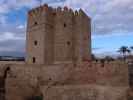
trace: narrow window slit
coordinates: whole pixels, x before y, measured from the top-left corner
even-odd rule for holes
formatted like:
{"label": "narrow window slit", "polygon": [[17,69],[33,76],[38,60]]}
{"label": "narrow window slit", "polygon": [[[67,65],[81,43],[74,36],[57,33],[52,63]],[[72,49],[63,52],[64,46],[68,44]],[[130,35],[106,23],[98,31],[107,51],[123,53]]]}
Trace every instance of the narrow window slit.
{"label": "narrow window slit", "polygon": [[37,62],[36,61],[36,58],[34,56],[33,58],[33,63]]}

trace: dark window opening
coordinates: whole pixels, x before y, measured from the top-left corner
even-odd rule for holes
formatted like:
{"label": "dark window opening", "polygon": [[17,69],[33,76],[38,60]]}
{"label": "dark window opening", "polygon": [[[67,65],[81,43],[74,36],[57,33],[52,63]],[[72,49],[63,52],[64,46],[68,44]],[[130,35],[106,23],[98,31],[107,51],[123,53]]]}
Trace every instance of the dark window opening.
{"label": "dark window opening", "polygon": [[71,44],[70,41],[67,41],[67,45],[70,45]]}
{"label": "dark window opening", "polygon": [[49,80],[52,80],[50,77]]}
{"label": "dark window opening", "polygon": [[64,27],[66,27],[66,23],[64,23]]}
{"label": "dark window opening", "polygon": [[7,66],[6,71],[10,71],[10,67],[8,67]]}
{"label": "dark window opening", "polygon": [[38,43],[35,39],[34,44],[35,45],[39,44]]}
{"label": "dark window opening", "polygon": [[33,58],[33,63],[37,62],[36,61],[36,58],[34,56]]}
{"label": "dark window opening", "polygon": [[39,23],[35,22],[34,25],[37,25]]}

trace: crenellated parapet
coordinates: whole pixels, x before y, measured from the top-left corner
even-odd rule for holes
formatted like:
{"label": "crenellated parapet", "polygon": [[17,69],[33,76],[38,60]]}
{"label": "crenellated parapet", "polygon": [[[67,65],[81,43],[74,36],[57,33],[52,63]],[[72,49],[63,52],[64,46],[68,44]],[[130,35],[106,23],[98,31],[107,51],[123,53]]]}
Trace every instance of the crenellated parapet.
{"label": "crenellated parapet", "polygon": [[[75,16],[82,16],[80,15],[85,16],[87,16],[88,17],[82,9],[78,10],[80,11],[77,10],[73,11],[70,7],[69,9],[66,5],[64,8],[60,7],[54,8],[51,7],[46,4],[43,5],[36,8],[31,9],[28,14],[30,16],[39,15],[43,13],[43,12],[47,13],[53,12],[54,15],[56,12],[56,14],[61,13],[69,13]],[[52,13],[51,13],[51,14],[52,14]]]}
{"label": "crenellated parapet", "polygon": [[66,5],[63,9],[62,7],[52,8],[53,7],[46,5],[48,4],[45,4],[36,8],[31,9],[28,13],[28,29],[36,25],[34,24],[37,23],[38,23],[38,25],[45,23],[47,20],[48,24],[50,21],[48,20],[55,19],[56,21],[56,16],[61,16],[65,18],[65,16],[71,16],[75,21],[77,18],[77,22],[78,24],[78,20],[82,20],[84,17],[84,19],[88,19],[88,21],[90,21],[90,17],[88,17],[82,9],[78,10],[80,11],[76,10],[75,11],[70,8],[69,9]]}

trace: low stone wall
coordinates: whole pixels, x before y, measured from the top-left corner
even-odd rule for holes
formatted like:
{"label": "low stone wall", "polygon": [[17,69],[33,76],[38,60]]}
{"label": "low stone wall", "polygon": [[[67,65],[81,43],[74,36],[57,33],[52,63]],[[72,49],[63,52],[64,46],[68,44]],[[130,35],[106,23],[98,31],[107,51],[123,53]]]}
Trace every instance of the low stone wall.
{"label": "low stone wall", "polygon": [[[6,80],[6,96],[7,100],[25,100],[30,96],[34,95],[40,92],[41,93],[46,96],[44,92],[52,88],[56,88],[55,89],[51,91],[64,91],[64,87],[69,87],[68,91],[70,92],[70,97],[71,97],[72,93],[76,93],[79,92],[79,93],[87,95],[87,93],[89,94],[90,89],[95,90],[98,92],[98,96],[95,100],[106,100],[108,99],[99,99],[102,98],[109,98],[108,100],[126,100],[124,99],[120,99],[118,98],[125,95],[126,88],[127,90],[128,88],[128,68],[127,64],[120,62],[107,62],[103,63],[99,62],[94,62],[90,63],[83,63],[79,66],[75,66],[71,63],[61,64],[56,64],[47,66],[41,65],[29,64],[12,64],[2,65],[0,66],[1,72],[0,70],[1,74],[5,67],[10,67],[10,71]],[[75,87],[73,92],[72,92],[71,91],[70,87]],[[85,90],[89,92],[84,92],[84,88],[86,88],[89,90]],[[47,98],[49,99],[44,99],[47,100],[53,100],[55,99]],[[105,97],[98,97],[101,95],[105,95]],[[76,94],[74,94],[75,98],[77,98]],[[114,99],[110,99],[111,95]],[[66,91],[66,96],[69,95]],[[117,91],[118,91],[118,96],[114,96],[117,95]],[[49,92],[50,95],[52,95],[52,92],[51,93]],[[94,100],[92,99],[86,99],[89,100]],[[83,89],[81,88],[79,87],[83,87]],[[59,99],[57,100],[61,100],[63,99]],[[68,99],[64,99],[62,100],[66,100]],[[124,91],[122,92],[119,90]],[[60,98],[62,98],[63,97],[58,97]],[[93,88],[90,87],[92,86]],[[120,95],[119,94],[119,93],[120,91]],[[58,96],[58,92],[57,95]]]}
{"label": "low stone wall", "polygon": [[129,78],[128,73],[128,64],[125,63],[120,61],[113,61],[109,62],[103,62],[105,63],[98,62],[94,62],[92,63],[92,67],[96,67],[96,83],[102,85],[117,86],[127,86],[129,85],[129,81],[128,78],[129,80],[128,76]]}

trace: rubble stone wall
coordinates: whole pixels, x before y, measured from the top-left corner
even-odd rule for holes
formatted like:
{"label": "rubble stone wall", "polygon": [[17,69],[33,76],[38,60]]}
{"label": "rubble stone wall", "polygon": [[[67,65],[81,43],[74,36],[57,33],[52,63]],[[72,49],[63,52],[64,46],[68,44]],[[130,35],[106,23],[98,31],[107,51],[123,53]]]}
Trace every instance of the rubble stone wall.
{"label": "rubble stone wall", "polygon": [[[10,67],[10,71],[6,80],[6,96],[7,100],[14,100],[16,99],[14,98],[19,98],[15,100],[26,100],[25,98],[27,98],[32,95],[33,95],[37,88],[44,96],[44,91],[50,88],[54,88],[52,91],[63,91],[64,87],[77,87],[73,90],[75,94],[76,90],[78,93],[78,86],[80,87],[84,86],[83,87],[87,85],[86,89],[89,89],[85,91],[90,91],[90,89],[94,90],[100,94],[104,92],[105,96],[107,95],[105,94],[111,95],[117,95],[117,93],[115,94],[115,92],[119,91],[121,95],[121,96],[125,96],[122,94],[126,92],[129,87],[128,82],[128,69],[127,64],[116,61],[112,61],[114,62],[105,62],[104,64],[99,62],[92,62],[91,64],[85,63],[83,63],[79,66],[75,66],[71,63],[61,64],[47,65],[49,66],[30,64],[19,64],[1,65],[0,68],[0,72],[2,76],[4,68],[5,67]],[[79,90],[79,91],[82,95],[82,91],[84,91],[84,89]],[[68,92],[69,90],[71,96],[71,88],[70,90],[68,88]],[[70,94],[66,92],[66,96]],[[121,89],[124,92],[120,92]],[[118,99],[112,99],[115,100],[120,100]],[[89,87],[93,86],[93,88]],[[107,93],[104,91],[108,91]],[[61,100],[63,99],[59,99],[57,100]],[[97,99],[95,100],[99,100],[101,99]],[[107,98],[109,98],[108,95]],[[52,99],[47,99],[50,100]]]}

